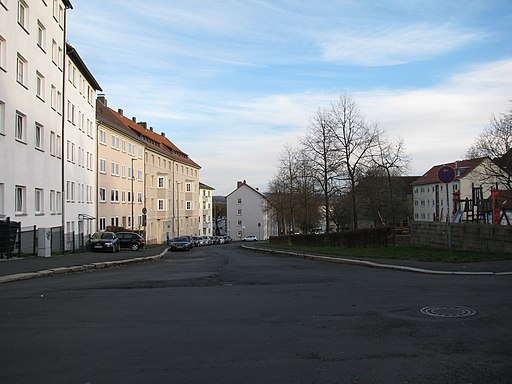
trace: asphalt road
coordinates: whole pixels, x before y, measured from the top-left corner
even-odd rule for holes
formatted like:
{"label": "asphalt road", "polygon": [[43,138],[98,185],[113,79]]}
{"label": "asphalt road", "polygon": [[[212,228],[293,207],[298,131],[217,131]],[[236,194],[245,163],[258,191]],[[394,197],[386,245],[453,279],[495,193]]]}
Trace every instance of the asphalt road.
{"label": "asphalt road", "polygon": [[[167,254],[162,260],[119,268],[14,282],[0,286],[0,383],[224,383],[450,383],[512,383],[512,276],[438,276],[326,263],[270,255],[242,249],[236,244],[197,248],[189,252]],[[465,308],[476,310],[477,314],[467,317],[442,317],[423,314],[420,309],[434,305],[433,314],[466,315]]]}

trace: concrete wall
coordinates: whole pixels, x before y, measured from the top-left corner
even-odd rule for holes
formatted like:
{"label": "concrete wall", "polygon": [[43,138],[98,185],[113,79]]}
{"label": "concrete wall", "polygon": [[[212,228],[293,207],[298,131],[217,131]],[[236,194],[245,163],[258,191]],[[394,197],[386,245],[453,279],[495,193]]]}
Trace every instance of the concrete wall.
{"label": "concrete wall", "polygon": [[[461,224],[451,224],[450,229],[452,248],[456,249],[497,252],[512,252],[512,226],[493,225],[485,224],[471,224],[459,223]],[[411,226],[411,241],[413,245],[448,248],[448,227],[446,223],[432,222],[413,222]]]}

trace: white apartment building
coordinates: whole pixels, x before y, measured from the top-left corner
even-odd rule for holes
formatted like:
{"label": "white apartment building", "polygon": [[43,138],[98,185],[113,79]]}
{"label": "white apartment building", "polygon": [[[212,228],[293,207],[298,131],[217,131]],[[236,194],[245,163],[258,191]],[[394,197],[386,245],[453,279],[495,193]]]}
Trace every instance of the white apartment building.
{"label": "white apartment building", "polygon": [[248,185],[245,180],[237,182],[237,189],[227,195],[227,217],[228,235],[234,240],[239,240],[249,235],[254,235],[260,240],[266,240],[270,236],[277,235],[277,227],[274,222],[268,206],[266,197],[256,189]]}
{"label": "white apartment building", "polygon": [[[487,157],[465,160],[434,166],[430,169],[422,176],[412,183],[413,193],[413,209],[415,221],[446,221],[448,216],[451,221],[455,212],[454,203],[454,194],[458,195],[458,199],[463,202],[466,198],[472,200],[477,192],[479,199],[485,199],[489,197],[491,192],[491,187],[494,187],[498,181],[497,178],[490,177],[487,170],[491,168],[495,169],[494,174],[499,173],[499,167],[493,163],[491,159]],[[455,177],[453,182],[445,184],[438,179],[438,172],[440,168],[445,166],[449,166],[455,170]],[[505,187],[497,183],[500,188]]]}
{"label": "white apartment building", "polygon": [[72,7],[70,2],[61,0],[33,1],[23,0],[0,0],[0,154],[3,164],[0,176],[0,220],[8,217],[12,220],[21,222],[21,226],[53,227],[62,225],[63,200],[62,169],[64,113],[63,94],[64,96],[65,30],[66,10]]}
{"label": "white apartment building", "polygon": [[72,234],[85,241],[96,229],[96,220],[97,188],[96,181],[97,177],[96,118],[96,91],[101,89],[74,47],[67,43],[66,48],[67,65],[65,69],[67,81],[65,82],[64,95],[66,102],[65,114],[66,118],[62,138],[64,145],[64,192],[65,196],[64,213],[65,230],[68,242],[72,241]]}
{"label": "white apartment building", "polygon": [[199,185],[199,230],[198,234],[202,236],[211,236],[215,235],[214,231],[213,216],[213,192],[215,189],[205,184],[200,182]]}

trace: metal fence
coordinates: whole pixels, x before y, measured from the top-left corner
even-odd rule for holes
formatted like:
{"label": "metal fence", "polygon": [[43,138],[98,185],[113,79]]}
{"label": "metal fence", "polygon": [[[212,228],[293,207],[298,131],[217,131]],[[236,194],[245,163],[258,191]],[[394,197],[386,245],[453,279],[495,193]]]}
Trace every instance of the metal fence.
{"label": "metal fence", "polygon": [[[29,256],[37,256],[38,252],[38,231],[36,226],[30,227],[21,227],[19,222],[10,221],[8,217],[6,221],[0,221],[0,258],[5,258]],[[65,234],[62,226],[51,228],[51,254],[79,253],[87,251],[89,239],[82,233],[78,234],[74,232]]]}
{"label": "metal fence", "polygon": [[8,218],[4,221],[0,221],[0,258],[10,258],[19,255],[21,252],[20,244],[21,238],[20,233],[21,223],[12,221]]}

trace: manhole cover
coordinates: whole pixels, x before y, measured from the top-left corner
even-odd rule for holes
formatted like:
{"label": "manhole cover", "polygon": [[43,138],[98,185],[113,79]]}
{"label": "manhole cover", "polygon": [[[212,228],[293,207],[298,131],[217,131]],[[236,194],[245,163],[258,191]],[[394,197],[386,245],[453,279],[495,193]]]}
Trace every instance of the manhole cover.
{"label": "manhole cover", "polygon": [[435,306],[428,306],[420,309],[420,312],[424,314],[437,317],[454,318],[469,317],[478,314],[476,310],[466,307],[461,306],[441,305],[437,305]]}

